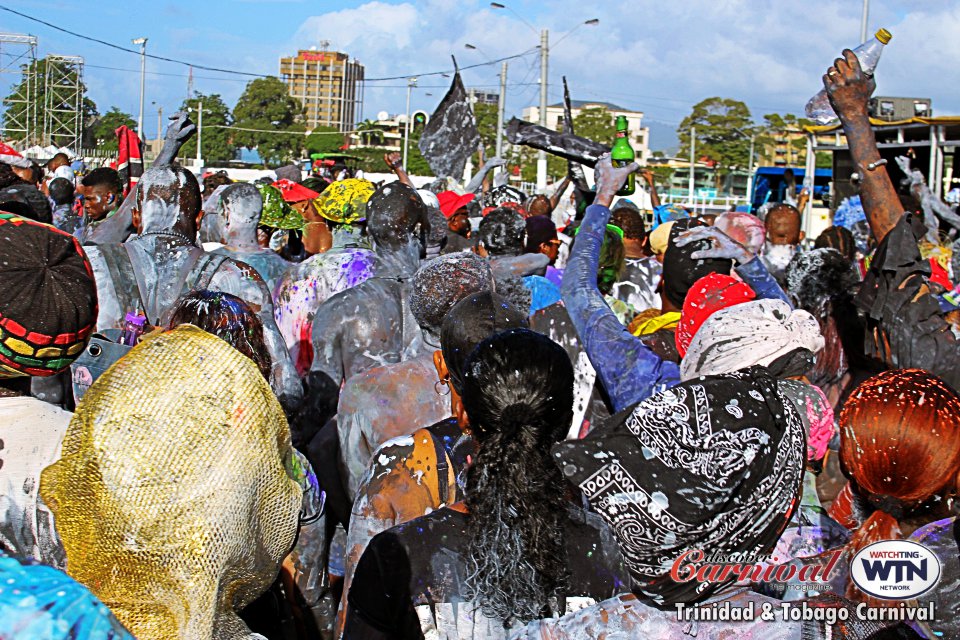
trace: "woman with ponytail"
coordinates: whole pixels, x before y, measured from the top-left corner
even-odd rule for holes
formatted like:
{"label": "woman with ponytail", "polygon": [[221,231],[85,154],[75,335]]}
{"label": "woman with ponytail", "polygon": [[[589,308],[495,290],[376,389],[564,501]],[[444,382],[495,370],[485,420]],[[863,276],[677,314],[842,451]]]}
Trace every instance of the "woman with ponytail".
{"label": "woman with ponytail", "polygon": [[841,493],[851,496],[849,501],[839,500],[836,506],[838,520],[856,528],[851,544],[856,550],[879,540],[905,537],[924,524],[949,516],[960,468],[960,398],[956,391],[935,375],[919,369],[889,370],[870,378],[856,389],[845,404],[840,416],[841,440],[841,465],[851,484]]}
{"label": "woman with ponytail", "polygon": [[[949,518],[960,472],[960,395],[937,376],[920,369],[889,370],[868,379],[858,387],[847,401],[840,415],[841,441],[840,456],[842,468],[850,481],[831,508],[831,515],[855,531],[847,549],[851,555],[870,544],[883,540],[906,538],[922,526]],[[846,595],[852,599],[865,600],[863,594],[850,583]],[[954,544],[954,563],[958,551]]]}
{"label": "woman with ponytail", "polygon": [[562,440],[570,425],[573,401],[573,368],[565,351],[546,337],[525,329],[512,329],[487,338],[470,354],[463,368],[462,401],[477,448],[467,473],[466,500],[386,531],[373,539],[359,561],[350,592],[344,638],[385,640],[426,637],[430,632],[455,639],[505,638],[508,632],[536,619],[560,615],[623,590],[626,577],[613,541],[596,518],[567,502],[565,478],[551,460],[550,447]]}

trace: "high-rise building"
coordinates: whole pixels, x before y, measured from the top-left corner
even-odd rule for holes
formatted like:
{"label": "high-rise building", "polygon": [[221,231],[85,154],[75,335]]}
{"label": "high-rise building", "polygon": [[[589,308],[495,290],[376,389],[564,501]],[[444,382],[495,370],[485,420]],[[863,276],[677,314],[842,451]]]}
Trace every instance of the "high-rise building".
{"label": "high-rise building", "polygon": [[307,127],[328,126],[343,131],[353,130],[362,113],[364,66],[356,60],[351,60],[347,53],[312,49],[298,51],[297,56],[280,58],[280,76],[287,85],[290,95],[300,100],[304,108]]}

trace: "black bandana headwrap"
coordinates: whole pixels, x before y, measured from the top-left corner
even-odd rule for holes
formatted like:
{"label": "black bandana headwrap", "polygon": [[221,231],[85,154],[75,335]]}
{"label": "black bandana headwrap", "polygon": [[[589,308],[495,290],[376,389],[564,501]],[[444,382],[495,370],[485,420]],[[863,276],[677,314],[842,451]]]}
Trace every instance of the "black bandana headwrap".
{"label": "black bandana headwrap", "polygon": [[806,448],[801,416],[780,392],[776,381],[758,366],[732,374],[702,378],[677,385],[618,414],[583,440],[560,443],[552,451],[564,475],[581,489],[594,510],[611,526],[636,587],[659,603],[696,602],[708,597],[719,586],[714,583],[674,582],[668,575],[675,560],[688,550],[700,550],[709,556],[739,556],[747,563],[760,560],[772,550],[799,503]]}

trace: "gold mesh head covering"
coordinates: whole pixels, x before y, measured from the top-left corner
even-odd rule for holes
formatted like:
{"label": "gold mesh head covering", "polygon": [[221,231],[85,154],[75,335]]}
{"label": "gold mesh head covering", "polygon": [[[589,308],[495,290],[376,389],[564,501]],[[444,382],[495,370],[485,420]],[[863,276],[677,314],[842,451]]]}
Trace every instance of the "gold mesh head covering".
{"label": "gold mesh head covering", "polygon": [[235,613],[268,588],[296,537],[302,491],[287,471],[293,454],[288,427],[279,403],[254,363],[220,339],[188,324],[140,343],[99,378],[83,398],[65,435],[61,459],[42,472],[40,493],[53,512],[67,554],[68,574],[91,589],[139,640],[164,638],[219,639],[243,637],[250,633]]}

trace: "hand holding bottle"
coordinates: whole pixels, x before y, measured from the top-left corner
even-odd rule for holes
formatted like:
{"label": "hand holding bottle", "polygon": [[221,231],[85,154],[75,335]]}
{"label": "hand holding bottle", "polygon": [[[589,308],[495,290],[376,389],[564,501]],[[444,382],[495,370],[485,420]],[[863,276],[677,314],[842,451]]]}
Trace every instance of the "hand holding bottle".
{"label": "hand holding bottle", "polygon": [[605,153],[599,158],[595,167],[596,193],[594,203],[608,207],[612,204],[613,198],[633,174],[640,168],[636,161],[621,167],[614,167],[609,153]]}
{"label": "hand holding bottle", "polygon": [[823,82],[831,103],[837,115],[841,118],[847,115],[866,114],[868,101],[875,88],[873,78],[864,74],[857,56],[851,50],[845,49],[842,58],[838,58],[823,77]]}
{"label": "hand holding bottle", "polygon": [[[843,56],[851,55],[857,63],[858,74],[869,81],[870,89],[867,98],[875,87],[872,78],[884,48],[890,41],[893,36],[885,29],[879,29],[872,39],[862,44],[852,51],[844,49]],[[819,124],[824,125],[835,122],[838,117],[838,112],[832,107],[832,101],[829,96],[829,89],[826,76],[824,80],[825,87],[809,100],[805,107],[805,113],[807,117]],[[839,73],[834,65],[827,73]],[[866,108],[864,103],[864,114]]]}

